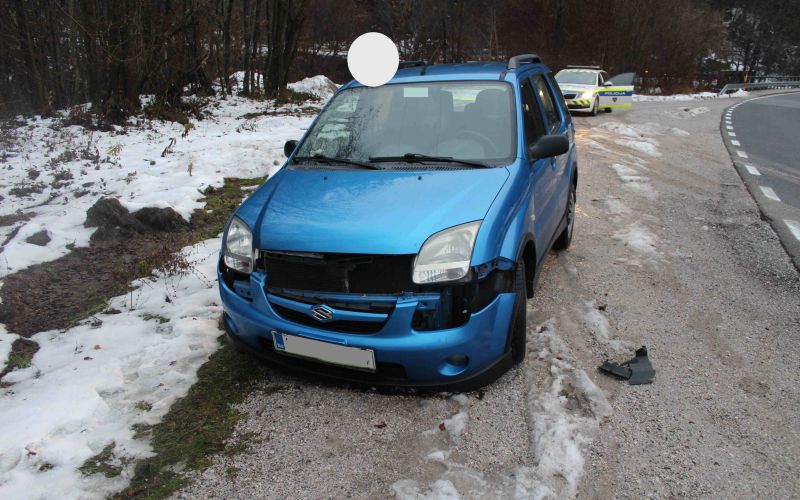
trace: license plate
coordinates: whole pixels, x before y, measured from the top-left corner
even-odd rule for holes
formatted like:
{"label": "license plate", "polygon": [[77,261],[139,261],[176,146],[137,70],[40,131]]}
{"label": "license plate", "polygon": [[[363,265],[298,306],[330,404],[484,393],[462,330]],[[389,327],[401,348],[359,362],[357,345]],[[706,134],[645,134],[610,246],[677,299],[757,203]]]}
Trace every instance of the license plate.
{"label": "license plate", "polygon": [[376,371],[374,350],[341,345],[278,332],[272,330],[273,341],[277,352],[308,358],[332,364],[370,371]]}

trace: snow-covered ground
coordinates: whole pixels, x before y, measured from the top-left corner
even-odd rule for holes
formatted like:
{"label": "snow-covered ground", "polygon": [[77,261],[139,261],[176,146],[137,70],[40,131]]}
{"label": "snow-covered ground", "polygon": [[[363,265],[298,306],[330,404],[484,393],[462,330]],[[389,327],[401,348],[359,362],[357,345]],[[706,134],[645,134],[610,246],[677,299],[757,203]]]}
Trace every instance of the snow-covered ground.
{"label": "snow-covered ground", "polygon": [[647,95],[633,94],[633,102],[653,102],[676,101],[684,101],[701,100],[722,98],[747,97],[749,92],[741,89],[734,92],[720,97],[716,92],[704,92],[689,94],[659,95]]}
{"label": "snow-covered ground", "polygon": [[[133,459],[149,454],[148,444],[133,439],[133,424],[155,424],[195,381],[197,369],[217,347],[219,304],[214,268],[220,244],[218,237],[183,249],[188,271],[178,275],[159,275],[137,280],[132,293],[112,299],[108,307],[117,314],[99,314],[65,331],[40,332],[31,338],[40,345],[29,367],[9,373],[3,381],[9,385],[0,391],[0,498],[47,498],[55,493],[64,498],[101,498],[126,485]],[[202,207],[203,189],[222,185],[225,177],[253,178],[274,173],[282,165],[284,141],[301,137],[314,115],[295,106],[276,108],[270,103],[233,96],[213,99],[208,108],[210,115],[187,129],[176,123],[131,120],[127,125],[108,132],[93,132],[77,126],[62,127],[58,118],[30,118],[15,129],[16,139],[0,153],[3,176],[0,182],[0,217],[24,212],[24,220],[0,229],[0,278],[38,263],[51,261],[69,252],[72,246],[88,245],[93,229],[83,227],[87,209],[102,197],[115,197],[132,212],[145,207],[171,207],[188,220],[194,210]],[[84,476],[77,468],[110,445],[122,473],[112,480],[100,474]],[[303,105],[319,108],[337,87],[322,76],[296,83],[297,90],[322,95],[323,100]],[[4,365],[15,335],[0,324],[0,368]],[[29,236],[45,230],[50,239],[43,247],[26,241]],[[161,154],[174,141],[170,153]]]}
{"label": "snow-covered ground", "polygon": [[[147,206],[171,207],[188,220],[194,210],[202,207],[203,190],[209,186],[220,187],[226,177],[252,178],[272,174],[283,162],[283,145],[286,140],[299,138],[311,120],[308,116],[258,114],[276,110],[269,104],[232,95],[225,100],[215,99],[209,108],[211,116],[201,120],[193,120],[190,128],[174,122],[152,122],[133,119],[130,125],[107,132],[90,131],[78,126],[63,127],[58,118],[32,118],[16,129],[17,143],[1,153],[3,174],[0,184],[0,216],[23,212],[31,217],[27,222],[0,228],[0,243],[16,232],[0,253],[0,278],[34,264],[53,260],[69,252],[69,246],[87,246],[93,229],[83,227],[87,209],[103,196],[117,197],[123,205],[133,211]],[[28,243],[28,237],[45,230],[51,240],[44,246]],[[316,76],[310,84],[303,85],[304,91],[330,93]],[[281,113],[297,112],[300,106],[285,106]],[[161,154],[174,142],[169,153]]]}

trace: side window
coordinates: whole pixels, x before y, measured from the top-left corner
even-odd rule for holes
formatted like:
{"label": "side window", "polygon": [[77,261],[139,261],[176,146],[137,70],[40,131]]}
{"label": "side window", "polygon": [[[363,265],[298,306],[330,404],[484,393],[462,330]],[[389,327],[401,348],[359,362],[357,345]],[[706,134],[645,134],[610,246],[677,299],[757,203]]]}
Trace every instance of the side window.
{"label": "side window", "polygon": [[545,131],[542,116],[535,97],[533,88],[528,80],[525,80],[521,86],[522,107],[524,122],[527,146],[530,147],[541,137],[545,135]]}
{"label": "side window", "polygon": [[561,118],[553,95],[543,76],[541,75],[534,75],[532,79],[535,84],[546,115],[551,133],[557,131],[561,124]]}
{"label": "side window", "polygon": [[565,102],[563,95],[559,86],[552,73],[552,72],[547,75],[547,81],[549,82],[550,86],[554,91],[555,96],[559,101]]}

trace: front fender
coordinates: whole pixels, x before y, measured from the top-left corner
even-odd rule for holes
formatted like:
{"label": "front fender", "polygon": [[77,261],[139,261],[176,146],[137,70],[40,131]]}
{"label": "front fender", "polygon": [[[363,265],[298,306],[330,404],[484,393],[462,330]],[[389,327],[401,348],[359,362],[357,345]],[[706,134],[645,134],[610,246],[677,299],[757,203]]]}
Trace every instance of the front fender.
{"label": "front fender", "polygon": [[512,262],[516,262],[520,246],[532,237],[533,231],[533,221],[532,186],[528,169],[524,162],[519,160],[514,164],[508,167],[510,177],[499,192],[487,213],[477,238],[472,261],[473,265],[479,265],[487,263],[499,258]]}

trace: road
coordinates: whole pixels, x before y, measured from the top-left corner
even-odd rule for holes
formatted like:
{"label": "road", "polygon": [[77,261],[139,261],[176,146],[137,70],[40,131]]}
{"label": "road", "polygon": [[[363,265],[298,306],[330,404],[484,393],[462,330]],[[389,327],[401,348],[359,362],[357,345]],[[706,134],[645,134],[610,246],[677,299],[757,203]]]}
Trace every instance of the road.
{"label": "road", "polygon": [[800,270],[800,132],[800,92],[750,99],[724,115],[722,125],[723,135],[745,183],[747,184],[765,215],[771,222],[794,261]]}
{"label": "road", "polygon": [[[743,184],[720,135],[720,118],[734,99],[693,102],[638,103],[633,110],[576,119],[580,154],[579,209],[572,249],[548,256],[536,296],[529,302],[529,354],[524,363],[481,392],[464,395],[396,395],[324,385],[275,372],[239,407],[247,416],[237,427],[236,436],[250,436],[247,453],[218,456],[178,498],[425,498],[568,497],[591,498],[694,497],[717,498],[788,498],[800,492],[800,279],[776,235]],[[596,371],[605,358],[623,361],[640,345],[646,345],[658,375],[653,385],[631,386]]]}

